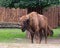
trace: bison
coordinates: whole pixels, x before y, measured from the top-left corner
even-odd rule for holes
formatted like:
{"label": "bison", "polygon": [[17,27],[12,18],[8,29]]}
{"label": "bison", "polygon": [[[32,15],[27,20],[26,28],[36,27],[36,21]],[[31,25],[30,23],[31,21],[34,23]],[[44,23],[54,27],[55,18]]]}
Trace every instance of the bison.
{"label": "bison", "polygon": [[53,35],[53,31],[52,30],[48,24],[48,22],[47,17],[44,16],[39,14],[36,12],[31,12],[30,14],[22,16],[21,18],[20,16],[20,27],[23,32],[26,30],[30,32],[31,38],[31,42],[33,43],[34,34],[38,39],[39,37],[39,43],[41,43],[41,41],[44,34],[45,39],[45,43],[47,43],[47,36],[49,35]]}

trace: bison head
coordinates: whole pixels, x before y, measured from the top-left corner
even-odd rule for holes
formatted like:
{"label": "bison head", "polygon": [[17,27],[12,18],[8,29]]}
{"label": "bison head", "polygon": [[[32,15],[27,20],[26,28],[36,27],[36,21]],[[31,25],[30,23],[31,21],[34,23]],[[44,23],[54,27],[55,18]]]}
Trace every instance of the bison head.
{"label": "bison head", "polygon": [[29,18],[26,14],[25,16],[20,17],[20,27],[23,32],[26,30],[29,24]]}

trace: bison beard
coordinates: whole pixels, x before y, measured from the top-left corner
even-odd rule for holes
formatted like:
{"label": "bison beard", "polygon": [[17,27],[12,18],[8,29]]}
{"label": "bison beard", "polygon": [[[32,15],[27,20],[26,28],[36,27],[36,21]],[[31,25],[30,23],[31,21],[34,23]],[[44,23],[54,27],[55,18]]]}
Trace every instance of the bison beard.
{"label": "bison beard", "polygon": [[[39,38],[39,43],[41,43],[42,37],[44,35],[45,38],[45,43],[47,43],[47,37],[48,35],[53,35],[53,32],[49,26],[47,21],[47,18],[42,15],[38,14],[37,12],[32,12],[32,13],[28,14],[28,16],[27,15],[23,16],[20,19],[21,22],[20,22],[20,25],[22,25],[22,27],[21,27],[22,31],[25,31],[26,30],[30,32],[30,35],[31,35],[31,41],[33,43],[33,38],[34,38],[34,35]],[[42,32],[43,29],[43,32]],[[22,24],[23,24],[23,25]]]}
{"label": "bison beard", "polygon": [[[26,29],[27,31],[27,28],[29,24],[29,19],[23,22],[23,26],[21,27],[20,27],[23,33]],[[21,25],[20,24],[20,26],[21,26]]]}

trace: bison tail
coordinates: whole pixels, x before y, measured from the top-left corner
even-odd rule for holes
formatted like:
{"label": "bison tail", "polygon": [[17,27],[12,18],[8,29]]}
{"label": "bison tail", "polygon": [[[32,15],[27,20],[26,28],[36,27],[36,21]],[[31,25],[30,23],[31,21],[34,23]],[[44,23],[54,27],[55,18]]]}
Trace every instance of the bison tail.
{"label": "bison tail", "polygon": [[48,31],[50,36],[53,36],[53,31],[51,27],[49,25],[48,27]]}

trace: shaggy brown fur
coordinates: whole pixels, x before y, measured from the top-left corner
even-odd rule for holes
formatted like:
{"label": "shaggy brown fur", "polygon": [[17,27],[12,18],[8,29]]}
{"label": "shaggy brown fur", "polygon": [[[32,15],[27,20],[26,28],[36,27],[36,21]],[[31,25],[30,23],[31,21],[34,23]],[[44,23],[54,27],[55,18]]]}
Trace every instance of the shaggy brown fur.
{"label": "shaggy brown fur", "polygon": [[[27,15],[22,16],[20,19],[20,23],[22,31],[26,31],[25,30],[29,31],[31,35],[31,40],[33,44],[34,33],[36,37],[39,38],[40,41],[38,42],[41,43],[42,35],[46,36],[45,37],[45,43],[47,43],[47,35],[50,35],[50,32],[51,30],[49,26],[48,27],[48,23],[47,18],[42,15],[41,15],[36,12],[33,12]],[[49,29],[50,31],[48,32]]]}
{"label": "shaggy brown fur", "polygon": [[40,36],[40,43],[42,39],[42,35],[44,35],[45,39],[45,43],[47,43],[47,36],[50,35],[52,36],[53,34],[52,28],[50,28],[49,24],[48,26],[48,21],[47,17],[46,17],[42,15],[38,14],[39,25],[40,31],[39,30]]}

